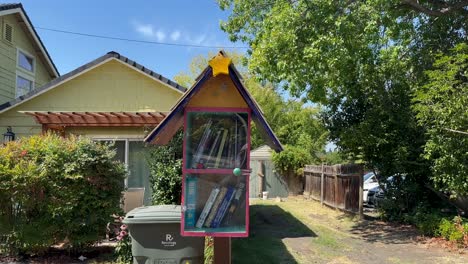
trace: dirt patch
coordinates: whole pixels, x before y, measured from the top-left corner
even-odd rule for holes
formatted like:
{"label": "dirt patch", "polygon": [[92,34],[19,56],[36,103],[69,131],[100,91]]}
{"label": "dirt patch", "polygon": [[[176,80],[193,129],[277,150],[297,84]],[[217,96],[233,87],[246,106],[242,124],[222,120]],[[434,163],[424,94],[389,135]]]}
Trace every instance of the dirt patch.
{"label": "dirt patch", "polygon": [[[251,206],[251,237],[260,237],[267,240],[273,240],[284,245],[283,247],[275,244],[277,251],[288,255],[287,261],[277,259],[257,260],[249,263],[362,263],[366,264],[383,263],[395,264],[404,263],[468,263],[468,255],[465,251],[455,250],[437,245],[435,241],[429,241],[421,236],[416,229],[411,226],[387,223],[372,217],[359,221],[357,217],[321,206],[317,202],[303,199],[299,197],[289,197],[285,202],[259,201]],[[255,250],[262,250],[255,244],[261,240],[250,239],[243,242],[244,252],[233,252],[233,255],[255,255]]]}

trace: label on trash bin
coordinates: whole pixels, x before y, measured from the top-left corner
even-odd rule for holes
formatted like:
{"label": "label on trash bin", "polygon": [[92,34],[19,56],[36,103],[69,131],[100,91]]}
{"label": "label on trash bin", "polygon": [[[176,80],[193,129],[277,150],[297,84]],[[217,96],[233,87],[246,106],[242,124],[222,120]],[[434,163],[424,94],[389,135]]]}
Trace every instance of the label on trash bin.
{"label": "label on trash bin", "polygon": [[174,241],[174,236],[170,234],[166,234],[165,236],[165,240],[161,241],[161,244],[166,247],[172,247],[176,246],[176,241]]}
{"label": "label on trash bin", "polygon": [[161,259],[155,262],[157,264],[176,264],[176,260],[172,259]]}

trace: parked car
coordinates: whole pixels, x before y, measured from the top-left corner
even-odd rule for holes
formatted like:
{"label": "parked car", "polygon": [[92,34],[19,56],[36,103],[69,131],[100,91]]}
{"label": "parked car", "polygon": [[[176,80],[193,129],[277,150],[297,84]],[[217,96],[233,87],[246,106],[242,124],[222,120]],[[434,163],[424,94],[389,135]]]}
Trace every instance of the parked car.
{"label": "parked car", "polygon": [[[374,207],[378,207],[381,203],[385,197],[385,193],[384,191],[378,183],[375,187],[369,189],[367,195],[368,203],[369,205],[373,205]],[[388,177],[386,183],[383,184],[390,184],[390,185],[394,184],[395,178],[397,177],[401,177],[401,181],[405,179],[405,174],[401,174],[397,176],[392,176]]]}
{"label": "parked car", "polygon": [[380,186],[376,186],[368,190],[367,197],[367,204],[376,207],[378,207],[378,205],[384,197],[382,188]]}
{"label": "parked car", "polygon": [[363,188],[363,202],[365,203],[369,203],[368,198],[369,197],[368,194],[369,190],[379,186],[377,179],[374,173],[373,172],[369,172],[363,176],[364,185]]}

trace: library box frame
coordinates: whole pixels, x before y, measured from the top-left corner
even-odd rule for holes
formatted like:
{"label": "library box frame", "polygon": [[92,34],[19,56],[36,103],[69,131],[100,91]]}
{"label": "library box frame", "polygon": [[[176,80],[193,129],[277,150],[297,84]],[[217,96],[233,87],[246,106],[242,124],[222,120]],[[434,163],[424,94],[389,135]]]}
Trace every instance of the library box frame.
{"label": "library box frame", "polygon": [[283,147],[265,119],[261,110],[242,82],[242,78],[223,50],[210,60],[209,64],[197,78],[193,86],[187,90],[157,127],[152,130],[145,139],[145,142],[158,145],[166,145],[182,126],[184,130],[182,182],[182,193],[181,198],[182,210],[180,231],[182,236],[245,237],[249,236],[249,187],[251,135],[251,122],[254,122],[259,133],[267,145],[277,152],[282,151]]}

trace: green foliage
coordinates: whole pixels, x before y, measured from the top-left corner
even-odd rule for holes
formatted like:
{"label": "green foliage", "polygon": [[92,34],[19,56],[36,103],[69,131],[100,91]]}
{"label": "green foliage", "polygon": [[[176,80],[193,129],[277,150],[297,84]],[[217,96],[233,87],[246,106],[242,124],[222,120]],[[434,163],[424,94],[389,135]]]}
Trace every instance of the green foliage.
{"label": "green foliage", "polygon": [[115,248],[115,252],[116,258],[117,263],[125,264],[129,264],[133,263],[132,248],[131,242],[131,238],[128,232],[128,226],[122,223],[122,220],[125,218],[121,216],[118,216],[115,221],[118,225],[117,233],[117,244]]}
{"label": "green foliage", "polygon": [[428,83],[419,87],[415,95],[415,108],[418,113],[419,122],[427,128],[428,140],[425,145],[425,157],[432,162],[433,175],[432,179],[439,190],[454,197],[468,195],[468,113],[467,109],[468,101],[468,45],[464,43],[456,46],[449,55],[439,55],[434,65],[434,69],[426,72],[429,79]]}
{"label": "green foliage", "polygon": [[212,237],[205,237],[205,241],[204,258],[204,263],[207,264],[212,264],[214,261],[214,238]]}
{"label": "green foliage", "polygon": [[149,147],[149,154],[147,160],[150,168],[151,174],[150,182],[152,187],[152,201],[154,205],[167,204],[180,204],[181,199],[182,167],[182,157],[183,135],[183,131],[179,131],[169,143],[168,145],[164,146]]}
{"label": "green foliage", "polygon": [[405,220],[409,223],[415,225],[422,234],[429,236],[437,236],[438,232],[443,216],[436,210],[430,208],[424,204],[419,204],[414,210],[412,214],[408,214]]}
{"label": "green foliage", "polygon": [[0,217],[1,235],[6,241],[5,250],[12,254],[40,254],[52,245],[63,242],[73,250],[76,250],[94,243],[106,235],[106,224],[112,221],[112,215],[120,211],[120,201],[123,188],[123,181],[126,173],[123,165],[114,161],[115,152],[111,151],[108,145],[96,144],[89,139],[72,137],[66,139],[53,134],[48,134],[43,136],[34,136],[9,143],[0,149]]}
{"label": "green foliage", "polygon": [[338,151],[334,150],[336,151],[329,151],[322,153],[324,154],[319,154],[319,157],[320,161],[326,164],[331,165],[340,164],[344,164],[349,163],[348,159],[342,152]]}
{"label": "green foliage", "polygon": [[458,244],[468,243],[468,241],[464,241],[465,236],[466,237],[468,238],[468,229],[464,228],[467,226],[466,221],[459,216],[457,216],[452,219],[454,220],[445,219],[445,218],[441,220],[438,232],[440,236],[450,241],[456,242]]}
{"label": "green foliage", "polygon": [[273,161],[278,169],[283,173],[287,175],[302,175],[302,170],[306,164],[308,164],[312,159],[311,154],[304,148],[297,146],[288,145],[284,145],[284,150],[278,153],[274,152],[272,157]]}
{"label": "green foliage", "polygon": [[[434,61],[434,54],[445,53],[458,43],[466,42],[468,15],[462,8],[455,8],[450,12],[434,14],[425,11],[432,9],[442,9],[435,1],[414,2],[412,7],[399,0],[342,1],[314,0],[285,1],[255,0],[218,0],[221,9],[231,11],[229,18],[221,24],[222,29],[229,34],[232,40],[243,41],[251,46],[248,68],[263,80],[279,84],[293,96],[322,103],[324,107],[322,117],[331,139],[351,159],[363,161],[368,167],[380,173],[376,176],[383,181],[389,176],[399,173],[407,175],[406,181],[416,193],[412,194],[407,190],[395,188],[390,191],[395,198],[391,200],[388,208],[391,212],[401,216],[400,209],[411,210],[427,190],[423,188],[431,174],[428,163],[422,156],[426,142],[425,131],[427,127],[418,123],[412,107],[413,89],[428,81],[424,71],[431,68]],[[433,173],[441,175],[443,186],[447,181],[460,184],[459,188],[465,188],[460,180],[467,173],[460,173],[458,177],[449,177],[462,166],[466,169],[466,159],[459,161],[460,153],[466,153],[466,147],[459,149],[456,158],[444,161],[446,173]],[[452,147],[440,149],[450,155]],[[457,1],[445,1],[445,5],[450,6]],[[461,102],[467,98],[466,93],[463,99],[457,99]],[[439,176],[433,176],[436,183]],[[428,9],[414,7],[423,6]]]}

